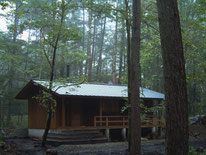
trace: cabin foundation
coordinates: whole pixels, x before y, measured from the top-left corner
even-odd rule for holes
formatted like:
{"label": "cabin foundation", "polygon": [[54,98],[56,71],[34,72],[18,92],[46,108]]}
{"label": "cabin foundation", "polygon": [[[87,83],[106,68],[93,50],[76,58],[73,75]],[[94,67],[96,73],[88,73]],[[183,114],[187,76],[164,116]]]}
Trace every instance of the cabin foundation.
{"label": "cabin foundation", "polygon": [[126,141],[126,128],[122,128],[121,132],[122,136],[122,140],[125,141]]}
{"label": "cabin foundation", "polygon": [[110,140],[110,129],[108,128],[106,129],[105,130],[105,135],[109,142]]}
{"label": "cabin foundation", "polygon": [[28,136],[33,137],[39,137],[39,138],[43,136],[44,130],[45,129],[28,129]]}

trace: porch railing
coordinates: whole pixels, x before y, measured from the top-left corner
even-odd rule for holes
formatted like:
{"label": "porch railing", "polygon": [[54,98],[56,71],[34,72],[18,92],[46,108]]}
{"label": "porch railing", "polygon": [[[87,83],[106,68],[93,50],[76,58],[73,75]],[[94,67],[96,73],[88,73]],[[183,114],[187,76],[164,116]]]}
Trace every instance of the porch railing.
{"label": "porch railing", "polygon": [[[100,127],[107,128],[112,127],[127,128],[128,126],[128,116],[94,116],[94,127]],[[150,117],[146,117],[143,121],[142,119],[142,123],[141,127],[143,128],[148,127],[164,127],[165,125],[165,120],[160,118]]]}
{"label": "porch railing", "polygon": [[94,116],[94,127],[127,127],[128,125],[128,116]]}

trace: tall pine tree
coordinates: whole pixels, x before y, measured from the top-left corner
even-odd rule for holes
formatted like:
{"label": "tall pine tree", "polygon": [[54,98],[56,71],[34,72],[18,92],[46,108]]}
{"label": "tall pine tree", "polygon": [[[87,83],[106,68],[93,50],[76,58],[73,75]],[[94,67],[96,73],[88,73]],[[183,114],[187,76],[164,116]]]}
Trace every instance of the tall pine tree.
{"label": "tall pine tree", "polygon": [[165,83],[164,83],[166,106],[166,155],[188,155],[188,110],[187,91],[186,84],[185,65],[182,40],[181,29],[179,15],[177,3],[177,0],[157,0],[158,14],[159,18],[160,34],[162,51],[163,63],[164,77]]}

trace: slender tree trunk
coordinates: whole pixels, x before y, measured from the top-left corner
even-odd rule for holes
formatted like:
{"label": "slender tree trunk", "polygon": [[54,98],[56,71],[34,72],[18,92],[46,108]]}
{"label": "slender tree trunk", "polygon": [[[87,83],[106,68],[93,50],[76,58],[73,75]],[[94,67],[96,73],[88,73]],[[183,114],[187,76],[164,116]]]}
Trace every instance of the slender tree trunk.
{"label": "slender tree trunk", "polygon": [[[3,128],[2,125],[3,120],[2,122],[3,119],[2,116],[3,116],[2,111],[2,100],[0,100],[0,121],[1,119],[0,123],[0,127]],[[1,96],[1,92],[0,90],[0,94]]]}
{"label": "slender tree trunk", "polygon": [[92,22],[92,13],[90,9],[89,13],[89,17],[88,26],[89,27],[88,34],[88,39],[87,52],[87,56],[89,57],[86,61],[85,75],[89,74],[88,75],[88,82],[92,81],[91,80],[92,68],[92,64],[91,49],[91,36]]}
{"label": "slender tree trunk", "polygon": [[101,33],[102,31],[101,36],[100,50],[98,60],[97,73],[97,77],[100,78],[101,71],[102,65],[102,55],[103,51],[104,39],[105,34],[106,22],[106,15],[104,18],[103,27]]}
{"label": "slender tree trunk", "polygon": [[131,63],[129,67],[131,68],[131,94],[131,100],[130,98],[131,104],[131,142],[130,153],[133,155],[140,155],[141,153],[141,128],[140,109],[140,61],[140,35],[141,15],[141,0],[133,0],[133,20],[132,31],[131,50]]}
{"label": "slender tree trunk", "polygon": [[[118,12],[116,12],[116,22],[115,27],[114,42],[113,56],[112,69],[112,80],[113,84],[116,84],[116,75],[117,77],[116,72],[116,64],[117,50],[117,38],[118,24]],[[116,1],[117,3],[118,6],[118,0]],[[115,7],[118,8],[118,7],[119,6]]]}
{"label": "slender tree trunk", "polygon": [[[65,77],[65,65],[66,67],[65,60],[64,56],[65,58],[64,53],[65,51],[63,46],[61,49],[61,57],[60,70],[60,77],[63,78]],[[65,42],[64,42],[65,44],[67,43]],[[68,78],[67,76],[66,78]]]}
{"label": "slender tree trunk", "polygon": [[85,9],[83,5],[83,36],[82,40],[83,44],[82,42],[83,46],[83,53],[85,50]]}
{"label": "slender tree trunk", "polygon": [[[12,58],[10,61],[8,72],[9,81],[8,86],[8,91],[10,94],[14,94],[13,93],[14,78],[16,73],[14,68],[15,64],[14,60]],[[13,31],[13,40],[12,38],[13,43],[16,43],[17,38],[18,34],[18,30],[19,20],[18,14],[19,10],[19,6],[21,2],[22,1],[18,0],[16,2],[15,15]],[[11,95],[10,98],[8,100],[8,108],[7,119],[7,123],[6,121],[7,126],[9,126],[11,121],[11,105],[13,100]],[[13,50],[9,53],[13,56],[15,56],[16,52],[16,49],[11,49]]]}
{"label": "slender tree trunk", "polygon": [[[63,45],[61,48],[61,56],[60,60],[61,58],[60,67],[60,78],[65,78],[63,77],[70,78],[66,76],[68,75],[65,74],[65,65],[66,67],[65,58],[65,54],[67,50],[66,49]],[[63,43],[66,44],[66,40],[63,40]],[[63,23],[65,23],[65,19],[64,18]]]}
{"label": "slender tree trunk", "polygon": [[[39,70],[38,79],[40,80],[42,76],[42,70],[43,62],[44,61],[40,61],[40,65]],[[41,60],[42,60],[42,55],[40,55]]]}
{"label": "slender tree trunk", "polygon": [[130,153],[131,139],[131,116],[130,118],[131,114],[131,100],[130,102],[131,96],[131,85],[130,80],[131,82],[130,73],[131,73],[129,65],[130,66],[131,66],[130,63],[131,63],[130,60],[131,47],[130,44],[131,42],[130,29],[129,16],[130,12],[129,14],[129,9],[128,0],[125,0],[125,6],[127,14],[126,15],[126,25],[127,41],[127,70],[128,74],[127,72],[128,80],[128,106],[129,104],[128,109],[128,122],[129,120],[128,125],[129,123],[128,132],[128,150]]}
{"label": "slender tree trunk", "polygon": [[126,70],[127,66],[127,51],[124,55],[123,53],[123,69],[122,67],[123,71],[123,76],[127,76],[127,68]]}
{"label": "slender tree trunk", "polygon": [[[52,0],[52,3],[54,8],[52,12],[52,15],[53,21],[56,21],[57,10],[55,9],[56,5],[55,2],[56,4],[55,0]],[[52,74],[53,77],[52,78],[56,79],[56,74],[57,72],[55,62],[56,62],[56,50],[55,53],[55,58],[52,59],[55,59],[54,62],[54,66],[52,66],[53,68],[53,76]],[[54,46],[54,47],[50,45],[50,51],[53,55],[54,57],[54,49],[56,48],[57,51],[57,47]],[[57,41],[57,46],[58,44],[58,39]],[[52,84],[53,80],[52,79],[52,82],[50,81]],[[51,79],[51,75],[50,73],[50,77]],[[63,1],[65,0],[61,0]],[[55,43],[56,45],[56,42]]]}
{"label": "slender tree trunk", "polygon": [[[59,41],[61,34],[62,29],[61,31],[61,29],[64,22],[65,13],[66,9],[65,1],[63,0],[62,0],[61,7],[62,11],[61,15],[61,19],[60,24],[61,24],[56,37],[53,48],[53,56],[52,60],[51,69],[49,85],[49,93],[52,94],[52,89],[54,77],[55,71],[56,55],[57,50]],[[50,129],[51,122],[52,116],[52,104],[53,104],[51,99],[49,99],[48,104],[48,116],[46,124],[46,127],[43,135],[42,142],[41,146],[44,147],[45,147],[46,143],[46,138],[47,140],[48,133]]]}
{"label": "slender tree trunk", "polygon": [[93,35],[92,48],[92,64],[96,65],[95,64],[95,58],[96,52],[95,51],[96,37],[96,31],[97,23],[97,19],[95,19],[94,22]]}
{"label": "slender tree trunk", "polygon": [[[23,79],[25,80],[23,80],[26,84],[27,78],[27,73],[26,73],[28,66],[28,60],[29,56],[28,58],[29,52],[29,47],[27,47],[26,53],[25,58],[26,56],[25,61],[24,71],[25,69],[24,77]],[[31,28],[29,28],[28,41],[29,44],[31,40]]]}
{"label": "slender tree trunk", "polygon": [[[46,126],[43,136],[42,143],[42,147],[45,147],[47,136],[50,129],[50,127],[52,116],[52,103],[51,99],[49,99],[48,104],[48,117],[47,119]],[[55,65],[56,57],[56,52],[58,43],[58,39],[56,42],[56,46],[54,48],[52,63],[51,74],[50,74],[49,89],[49,93],[52,94],[52,89],[54,74]]]}
{"label": "slender tree trunk", "polygon": [[164,85],[165,92],[166,110],[166,155],[188,155],[188,108],[187,93],[186,84],[185,65],[182,42],[180,20],[178,11],[177,0],[157,0],[158,14],[159,18],[160,34],[162,51],[163,63],[164,78],[165,82]]}
{"label": "slender tree trunk", "polygon": [[195,60],[190,60],[192,61],[191,63],[192,79],[193,79],[191,83],[191,90],[190,88],[191,92],[190,90],[189,93],[191,104],[191,109],[192,111],[191,113],[193,116],[198,113],[195,113],[199,111],[196,110],[195,102],[196,104],[197,96],[197,83],[196,78],[197,74],[196,76]]}
{"label": "slender tree trunk", "polygon": [[120,51],[119,66],[119,80],[118,82],[119,84],[122,77],[122,73],[123,59],[123,53],[125,50],[125,22],[123,18],[122,19],[122,28],[121,32],[122,30],[121,35],[121,47]]}
{"label": "slender tree trunk", "polygon": [[[84,54],[85,52],[85,8],[83,5],[83,18],[82,16],[83,20],[82,18],[83,22],[82,29],[83,33],[82,42],[82,49]],[[82,61],[79,67],[79,72],[80,76],[83,75],[83,66],[84,66]]]}

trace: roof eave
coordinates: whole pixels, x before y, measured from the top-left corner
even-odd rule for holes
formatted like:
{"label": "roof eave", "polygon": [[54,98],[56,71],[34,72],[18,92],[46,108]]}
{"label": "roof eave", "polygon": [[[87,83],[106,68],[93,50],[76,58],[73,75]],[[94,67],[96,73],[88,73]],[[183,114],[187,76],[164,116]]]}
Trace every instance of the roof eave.
{"label": "roof eave", "polygon": [[27,88],[28,90],[28,87],[32,85],[33,81],[34,80],[30,80],[27,84],[27,85],[23,87],[19,93],[15,96],[15,99],[25,99],[27,98],[23,97],[23,95],[26,90]]}

